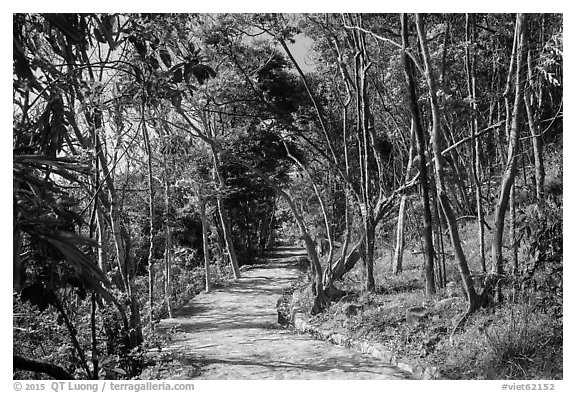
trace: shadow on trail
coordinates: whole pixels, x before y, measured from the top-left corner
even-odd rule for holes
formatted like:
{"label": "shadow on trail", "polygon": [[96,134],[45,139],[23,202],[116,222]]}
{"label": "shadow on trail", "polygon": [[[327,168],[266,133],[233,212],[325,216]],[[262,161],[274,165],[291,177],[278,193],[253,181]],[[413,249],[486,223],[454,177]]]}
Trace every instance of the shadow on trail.
{"label": "shadow on trail", "polygon": [[297,260],[302,257],[306,257],[307,255],[306,250],[300,247],[296,246],[282,246],[267,250],[266,250],[263,255],[260,259],[265,260],[271,260],[292,258]]}
{"label": "shadow on trail", "polygon": [[276,305],[279,299],[301,274],[302,263],[300,256],[305,255],[304,250],[296,247],[280,247],[270,252],[275,258],[267,257],[266,263],[251,267],[242,272],[242,277],[236,281],[207,293],[200,293],[186,306],[175,312],[174,318],[162,320],[157,329],[157,333],[173,332],[173,339],[166,351],[171,351],[185,370],[192,365],[200,366],[202,371],[200,378],[215,379],[322,379],[330,378],[345,379],[381,378],[386,379],[406,378],[398,369],[385,365],[371,357],[303,335],[297,335],[279,326]]}
{"label": "shadow on trail", "polygon": [[211,357],[197,357],[191,356],[190,361],[202,367],[214,364],[239,365],[244,366],[256,366],[273,371],[291,369],[300,371],[303,370],[317,372],[325,372],[336,369],[342,372],[347,372],[352,373],[357,372],[359,368],[367,368],[369,371],[363,371],[376,375],[380,373],[376,371],[370,371],[368,367],[373,366],[373,362],[351,362],[349,358],[344,356],[334,357],[325,360],[318,364],[299,362],[300,363],[285,361],[258,361],[258,359],[235,359]]}

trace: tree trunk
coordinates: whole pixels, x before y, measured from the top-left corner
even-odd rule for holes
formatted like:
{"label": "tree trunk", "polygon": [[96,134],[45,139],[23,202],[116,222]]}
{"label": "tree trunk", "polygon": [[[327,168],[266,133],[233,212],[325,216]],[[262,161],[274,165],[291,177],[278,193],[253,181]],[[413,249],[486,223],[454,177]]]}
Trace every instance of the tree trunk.
{"label": "tree trunk", "polygon": [[104,226],[104,219],[99,209],[96,214],[96,229],[98,237],[98,242],[100,246],[97,250],[98,265],[103,272],[108,272],[106,245],[108,241],[108,234]]}
{"label": "tree trunk", "polygon": [[205,288],[206,292],[210,292],[211,288],[211,273],[210,269],[209,246],[209,227],[208,220],[206,214],[206,202],[202,196],[198,192],[199,204],[199,213],[201,220],[202,224],[203,244],[204,257],[205,275]]}
{"label": "tree trunk", "polygon": [[366,276],[365,281],[365,290],[369,291],[373,291],[375,288],[375,283],[373,271],[374,259],[375,235],[375,229],[374,220],[371,213],[365,218],[364,223],[364,228],[366,233],[365,250],[365,272]]}
{"label": "tree trunk", "polygon": [[353,268],[360,258],[360,250],[364,243],[365,239],[365,235],[363,235],[361,239],[353,246],[348,254],[342,254],[338,260],[333,264],[332,273],[332,281],[341,280],[344,275],[349,272]]}
{"label": "tree trunk", "polygon": [[147,159],[148,190],[149,204],[149,233],[148,272],[149,284],[148,289],[149,313],[149,328],[152,333],[154,329],[154,266],[154,196],[153,178],[152,153],[149,136],[144,116],[144,102],[142,105],[142,129]]}
{"label": "tree trunk", "polygon": [[407,53],[408,42],[407,17],[404,13],[401,18],[402,32],[402,40],[404,55],[404,68],[406,81],[408,85],[409,101],[418,148],[421,194],[421,199],[424,211],[423,216],[423,233],[426,283],[426,295],[430,296],[435,293],[434,270],[434,252],[432,234],[432,218],[431,214],[427,166],[426,157],[425,137],[421,122],[414,78],[412,61]]}
{"label": "tree trunk", "polygon": [[276,243],[276,216],[277,202],[275,198],[272,209],[270,218],[268,222],[268,227],[264,241],[264,250],[273,248]]}
{"label": "tree trunk", "polygon": [[164,173],[164,191],[165,213],[166,214],[165,221],[165,232],[164,271],[164,293],[167,310],[170,319],[173,317],[172,310],[172,304],[171,300],[172,296],[172,230],[171,215],[169,174],[166,159],[166,154],[163,155]]}
{"label": "tree trunk", "polygon": [[325,203],[322,197],[320,190],[310,172],[306,166],[303,163],[290,153],[289,149],[286,143],[284,141],[284,146],[288,156],[291,159],[305,172],[310,181],[320,205],[321,210],[327,237],[329,244],[329,249],[328,256],[326,260],[326,268],[328,272],[331,269],[332,263],[334,244],[330,221],[328,215]]}
{"label": "tree trunk", "polygon": [[540,134],[541,130],[540,121],[536,115],[536,111],[532,109],[532,100],[528,92],[526,92],[524,99],[529,128],[530,129],[532,145],[534,157],[536,192],[536,198],[539,202],[543,200],[544,192],[545,168],[543,154],[543,144],[542,137]]}
{"label": "tree trunk", "polygon": [[480,305],[480,299],[474,288],[474,284],[465,255],[462,248],[458,230],[458,225],[446,192],[440,143],[440,137],[439,110],[436,93],[436,83],[431,64],[430,58],[423,21],[420,15],[416,13],[416,23],[422,54],[424,65],[424,72],[429,91],[432,114],[432,144],[434,155],[434,163],[436,182],[440,203],[445,216],[448,227],[455,256],[463,283],[465,287],[469,303],[467,316],[478,309]]}
{"label": "tree trunk", "polygon": [[[402,271],[402,267],[404,247],[404,226],[406,210],[407,194],[403,193],[400,200],[397,225],[396,230],[396,241],[392,263],[393,273],[396,275]],[[413,154],[414,146],[415,132],[414,119],[412,119],[412,123],[410,139],[410,146],[408,156],[408,161],[406,167],[406,173],[405,177],[406,181],[409,181],[412,175]]]}
{"label": "tree trunk", "polygon": [[522,105],[522,99],[525,80],[526,56],[526,16],[518,13],[515,33],[518,37],[518,43],[516,56],[517,60],[514,105],[513,109],[509,136],[507,165],[501,183],[499,200],[495,210],[494,232],[494,236],[492,244],[492,274],[500,276],[504,273],[502,249],[503,249],[503,237],[505,216],[510,197],[510,191],[514,182],[517,170],[517,157],[520,128],[520,113]]}
{"label": "tree trunk", "polygon": [[98,380],[99,378],[99,357],[98,348],[97,331],[96,308],[97,308],[96,293],[92,291],[91,296],[91,314],[90,318],[91,326],[91,352],[92,368],[92,372],[91,379]]}
{"label": "tree trunk", "polygon": [[516,188],[514,183],[513,183],[510,190],[510,206],[509,229],[509,246],[512,258],[513,273],[515,276],[518,272],[518,253],[516,239],[516,205],[515,200]]}
{"label": "tree trunk", "polygon": [[109,169],[97,134],[95,135],[96,147],[101,170],[107,186],[110,200],[108,204],[103,194],[100,199],[109,208],[110,224],[116,252],[116,260],[122,281],[122,286],[121,290],[127,294],[130,301],[130,346],[133,348],[139,345],[142,341],[142,331],[140,315],[140,307],[135,287],[135,268],[132,255],[130,251],[131,239],[127,230],[122,222],[118,197],[112,174]]}
{"label": "tree trunk", "polygon": [[121,225],[120,230],[121,236],[125,241],[125,258],[127,282],[127,288],[129,288],[128,294],[130,301],[130,311],[131,309],[130,318],[130,338],[131,342],[134,347],[142,343],[143,339],[141,318],[140,311],[140,306],[138,296],[136,289],[136,269],[131,249],[132,243],[125,226]]}
{"label": "tree trunk", "polygon": [[[344,272],[346,266],[350,266],[345,263],[347,257],[347,253],[351,235],[351,219],[349,198],[351,193],[351,186],[348,182],[344,182],[344,213],[345,233],[340,258],[335,264],[331,264],[328,267],[324,277],[325,281],[325,287],[329,288],[333,286],[333,281],[337,275],[339,280],[349,269]],[[351,87],[352,82],[346,69],[336,38],[334,38],[335,51],[338,57],[338,64],[341,76],[345,86],[347,95],[343,105],[342,133],[343,149],[345,165],[345,177],[349,179],[350,173],[350,162],[348,148],[348,108],[352,100]]]}
{"label": "tree trunk", "polygon": [[392,265],[394,275],[397,275],[402,272],[403,268],[404,237],[404,222],[406,206],[407,196],[406,194],[403,194],[401,198],[399,206],[398,219],[396,229],[396,241],[393,258]]}
{"label": "tree trunk", "polygon": [[473,122],[471,127],[471,137],[474,142],[471,144],[472,148],[472,152],[471,165],[476,194],[476,207],[478,231],[478,240],[480,251],[480,262],[483,272],[486,273],[485,250],[484,227],[484,215],[482,201],[481,158],[481,141],[476,136],[478,132],[478,121],[476,91],[476,75],[475,71],[476,59],[475,53],[470,54],[471,40],[475,38],[474,20],[470,21],[469,14],[466,14],[466,66],[468,77],[468,88],[473,114]]}
{"label": "tree trunk", "polygon": [[219,186],[219,193],[217,193],[217,205],[221,221],[221,224],[228,255],[235,279],[239,279],[241,277],[237,257],[234,246],[232,236],[230,224],[226,210],[223,203],[222,193],[225,188],[225,184],[220,172],[220,164],[218,154],[212,145],[211,149],[213,157],[214,171],[215,179]]}
{"label": "tree trunk", "polygon": [[[359,148],[358,157],[361,170],[361,188],[362,192],[361,205],[361,211],[363,222],[363,227],[365,234],[364,254],[365,277],[365,290],[370,291],[375,290],[375,283],[373,274],[375,226],[373,212],[371,179],[369,167],[371,148],[370,150],[371,137],[369,127],[370,114],[367,93],[366,75],[371,65],[365,50],[363,33],[355,31],[354,42],[356,51],[355,64],[356,99],[357,115],[357,125]],[[361,17],[358,22],[361,26]]]}
{"label": "tree trunk", "polygon": [[446,256],[444,244],[444,239],[443,235],[441,209],[440,202],[436,187],[435,200],[435,216],[438,222],[436,232],[437,238],[436,247],[439,248],[439,253],[440,257],[437,258],[438,266],[438,280],[437,285],[441,288],[445,288],[447,283],[446,274]]}

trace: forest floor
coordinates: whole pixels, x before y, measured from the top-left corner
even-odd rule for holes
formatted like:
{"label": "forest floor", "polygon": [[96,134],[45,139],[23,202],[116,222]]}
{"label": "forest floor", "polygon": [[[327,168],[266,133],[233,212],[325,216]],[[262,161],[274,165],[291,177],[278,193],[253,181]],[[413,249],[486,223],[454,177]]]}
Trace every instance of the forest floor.
{"label": "forest floor", "polygon": [[[366,341],[380,346],[403,362],[424,367],[437,367],[442,379],[562,379],[562,319],[546,313],[540,308],[533,306],[538,303],[534,295],[480,309],[467,322],[463,331],[450,338],[453,328],[467,310],[467,302],[454,261],[450,259],[446,261],[448,285],[429,298],[424,292],[423,255],[406,250],[404,254],[404,270],[395,276],[392,272],[390,255],[381,251],[374,268],[376,287],[374,291],[368,292],[363,289],[364,267],[360,261],[341,281],[336,282],[336,287],[348,294],[341,299],[333,302],[325,312],[308,318],[307,324],[314,329],[338,335],[349,341]],[[480,291],[482,281],[481,268],[477,262],[479,250],[474,245],[475,223],[471,222],[461,227],[461,234],[475,276],[476,290]],[[293,307],[307,311],[311,309],[314,298],[306,284],[302,283],[295,293],[285,294],[283,299]],[[425,315],[409,318],[409,310],[418,310]],[[513,293],[507,289],[504,294],[512,300]],[[521,260],[529,258],[521,253]]]}
{"label": "forest floor", "polygon": [[155,366],[148,370],[147,378],[172,379],[209,379],[213,380],[230,379],[408,379],[409,375],[398,368],[386,365],[380,360],[353,350],[314,339],[307,335],[299,335],[278,325],[277,301],[293,284],[302,272],[298,265],[298,258],[306,253],[299,248],[282,247],[272,251],[267,257],[264,264],[242,271],[242,278],[230,284],[198,295],[185,307],[177,311],[172,319],[163,319],[157,328],[157,333],[169,338],[169,342],[159,350],[150,353],[155,359]]}

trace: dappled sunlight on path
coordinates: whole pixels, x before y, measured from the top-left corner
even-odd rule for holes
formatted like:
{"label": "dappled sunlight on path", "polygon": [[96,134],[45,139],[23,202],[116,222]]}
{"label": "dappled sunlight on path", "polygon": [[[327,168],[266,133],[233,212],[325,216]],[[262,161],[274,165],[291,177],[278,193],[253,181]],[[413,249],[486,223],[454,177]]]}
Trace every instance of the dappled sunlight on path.
{"label": "dappled sunlight on path", "polygon": [[[242,272],[242,278],[231,285],[198,295],[185,307],[176,312],[174,318],[163,320],[157,329],[159,333],[174,329],[177,333],[170,345],[163,350],[173,352],[177,360],[184,364],[200,365],[202,372],[200,378],[207,379],[406,379],[406,374],[396,368],[383,364],[382,361],[346,348],[340,347],[283,329],[277,322],[276,304],[282,293],[298,275],[297,258],[305,255],[303,249],[284,247],[272,251],[267,255],[266,264]],[[172,375],[170,379],[188,378],[184,370],[182,375]]]}

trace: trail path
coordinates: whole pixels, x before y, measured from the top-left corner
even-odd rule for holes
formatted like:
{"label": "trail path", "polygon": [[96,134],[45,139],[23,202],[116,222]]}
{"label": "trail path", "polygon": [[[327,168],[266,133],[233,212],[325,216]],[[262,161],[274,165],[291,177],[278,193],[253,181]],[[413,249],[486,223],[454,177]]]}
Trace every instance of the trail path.
{"label": "trail path", "polygon": [[177,333],[168,348],[184,366],[181,374],[173,375],[168,379],[191,379],[186,372],[186,364],[202,365],[200,379],[220,380],[225,379],[408,379],[407,375],[397,368],[385,365],[379,360],[347,348],[337,346],[283,329],[277,323],[276,304],[283,292],[299,274],[294,260],[304,252],[300,248],[279,248],[269,255],[266,266],[243,271],[241,279],[231,285],[198,295],[184,308],[175,313],[174,318],[163,320],[158,328],[159,332],[174,329]]}

